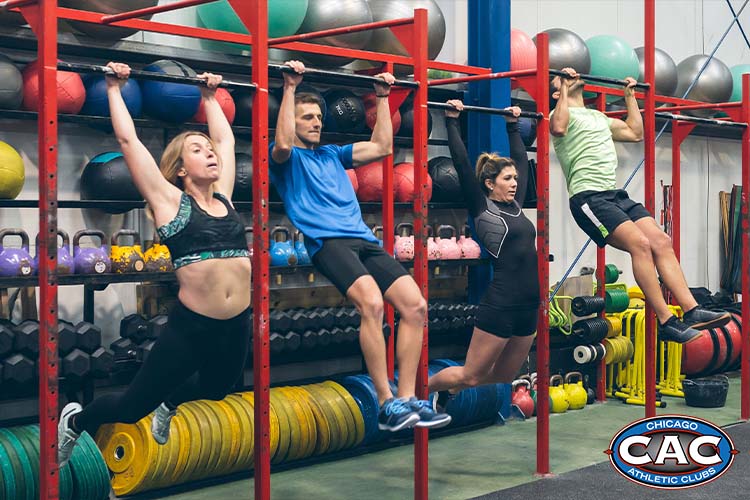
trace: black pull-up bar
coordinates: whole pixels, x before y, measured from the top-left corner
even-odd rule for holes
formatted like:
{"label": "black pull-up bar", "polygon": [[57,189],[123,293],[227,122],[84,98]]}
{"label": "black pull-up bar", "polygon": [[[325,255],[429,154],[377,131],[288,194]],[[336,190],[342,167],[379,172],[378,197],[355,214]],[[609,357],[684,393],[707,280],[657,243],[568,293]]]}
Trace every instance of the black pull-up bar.
{"label": "black pull-up bar", "polygon": [[[383,83],[382,79],[373,76],[339,72],[310,68],[306,68],[303,75],[308,75],[323,76],[331,78],[338,78],[346,80],[372,84],[379,83]],[[392,86],[412,88],[419,88],[419,83],[407,80],[396,80]],[[291,67],[284,65],[277,65],[269,64],[268,68],[279,72],[294,73],[294,71]]]}
{"label": "black pull-up bar", "polygon": [[[601,76],[585,74],[580,74],[578,75],[582,80],[587,81],[596,82],[606,84],[622,86],[626,86],[628,82],[624,80]],[[568,73],[558,70],[550,69],[548,74],[563,77],[561,78],[574,79]],[[635,88],[643,90],[648,90],[651,86],[647,83],[636,83]]]}
{"label": "black pull-up bar", "polygon": [[[463,107],[463,111],[471,112],[475,112],[507,116],[515,116],[512,111],[504,109],[475,106],[465,105]],[[453,111],[459,111],[448,103],[438,102],[427,102],[428,107]],[[542,113],[522,111],[519,116],[522,117],[535,119],[539,119],[543,118]]]}
{"label": "black pull-up bar", "polygon": [[655,116],[659,118],[699,123],[718,126],[733,127],[743,128],[748,126],[748,124],[743,122],[737,122],[729,121],[707,118],[661,112],[655,112]]}

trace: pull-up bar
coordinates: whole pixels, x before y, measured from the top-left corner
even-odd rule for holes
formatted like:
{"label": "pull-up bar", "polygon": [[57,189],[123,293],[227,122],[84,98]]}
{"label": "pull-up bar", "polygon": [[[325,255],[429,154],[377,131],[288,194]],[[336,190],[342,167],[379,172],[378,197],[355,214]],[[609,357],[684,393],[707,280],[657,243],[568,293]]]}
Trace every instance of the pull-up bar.
{"label": "pull-up bar", "polygon": [[[164,73],[135,70],[131,70],[131,77],[142,80],[162,81],[176,83],[200,85],[204,85],[205,81],[197,77],[175,75]],[[98,73],[111,76],[115,75],[114,71],[110,68],[105,66],[91,65],[74,63],[58,62],[58,69],[80,73]],[[251,83],[228,81],[224,80],[218,85],[225,88],[250,89],[254,90],[257,86]]]}
{"label": "pull-up bar", "polygon": [[181,0],[169,4],[143,8],[118,14],[106,15],[101,18],[101,23],[106,24],[131,19],[138,18],[159,13],[166,12],[199,5],[215,2],[219,0]]}
{"label": "pull-up bar", "polygon": [[[585,74],[579,74],[578,77],[585,81],[589,81],[621,86],[625,86],[629,83],[625,80],[624,80],[601,76]],[[552,70],[548,71],[550,75],[559,76],[568,79],[574,79],[568,73],[558,70]],[[638,82],[634,87],[643,90],[648,90],[651,86],[647,83]]]}
{"label": "pull-up bar", "polygon": [[[310,68],[306,68],[303,75],[313,75],[347,79],[351,81],[356,81],[364,83],[383,83],[382,79],[373,76],[339,72]],[[396,80],[392,86],[412,88],[419,88],[419,82],[404,80]],[[283,73],[296,73],[291,67],[284,65],[269,64],[267,68]]]}
{"label": "pull-up bar", "polygon": [[[475,106],[465,105],[462,111],[475,112],[507,116],[515,116],[513,112],[505,109]],[[436,102],[427,102],[428,107],[454,111],[459,111],[448,103]],[[540,113],[522,111],[519,116],[522,117],[536,119],[542,119],[543,115]]]}
{"label": "pull-up bar", "polygon": [[662,112],[656,112],[655,115],[658,118],[673,120],[693,122],[706,124],[719,126],[744,128],[749,125],[746,123],[729,121],[684,115]]}

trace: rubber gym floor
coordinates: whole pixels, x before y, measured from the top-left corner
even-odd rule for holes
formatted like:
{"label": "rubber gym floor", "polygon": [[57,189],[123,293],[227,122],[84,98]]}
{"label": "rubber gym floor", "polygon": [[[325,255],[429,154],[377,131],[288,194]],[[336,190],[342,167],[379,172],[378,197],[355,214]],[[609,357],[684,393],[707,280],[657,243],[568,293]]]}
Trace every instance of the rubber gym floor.
{"label": "rubber gym floor", "polygon": [[[750,424],[730,426],[739,420],[739,376],[732,376],[726,406],[716,409],[689,408],[681,398],[664,397],[668,408],[656,410],[658,414],[681,414],[701,417],[726,428],[741,452],[727,474],[707,485],[687,490],[671,491],[654,490],[631,483],[613,470],[603,452],[616,432],[628,423],[644,416],[644,407],[623,404],[615,400],[588,406],[581,410],[552,415],[550,422],[550,464],[554,477],[541,480],[534,476],[536,455],[536,419],[508,421],[504,426],[493,426],[431,439],[429,449],[429,495],[431,499],[465,499],[478,497],[509,500],[575,499],[602,498],[604,488],[607,496],[633,499],[662,498],[700,499],[705,498],[748,499],[747,485],[750,469]],[[274,472],[271,477],[272,498],[287,500],[342,499],[413,499],[413,446],[408,444],[366,454]],[[172,489],[150,492],[133,498],[141,499],[198,500],[253,499],[253,483],[250,474],[227,481],[183,485]]]}

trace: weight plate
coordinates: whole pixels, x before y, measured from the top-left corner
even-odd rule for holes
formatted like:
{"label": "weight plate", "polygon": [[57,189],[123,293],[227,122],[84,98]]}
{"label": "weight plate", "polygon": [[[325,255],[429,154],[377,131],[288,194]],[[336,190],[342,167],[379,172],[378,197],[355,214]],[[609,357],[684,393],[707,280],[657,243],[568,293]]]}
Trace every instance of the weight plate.
{"label": "weight plate", "polygon": [[87,433],[83,433],[79,439],[79,445],[84,447],[87,451],[89,459],[94,471],[93,473],[96,477],[94,488],[96,494],[95,498],[98,500],[109,496],[110,488],[110,483],[109,472],[103,457],[95,442]]}
{"label": "weight plate", "polygon": [[[239,455],[240,449],[240,426],[239,417],[229,405],[223,401],[215,401],[211,406],[218,415],[223,427],[222,440],[222,444],[227,446],[222,447],[223,453],[226,453],[222,473],[227,474],[233,469]],[[227,422],[225,427],[223,422]]]}
{"label": "weight plate", "polygon": [[293,407],[296,405],[301,409],[302,415],[300,420],[302,433],[302,442],[306,445],[302,448],[300,458],[305,458],[311,456],[314,452],[317,445],[317,437],[318,433],[315,415],[307,402],[305,395],[301,394],[301,389],[297,387],[286,387],[286,392],[289,396],[289,400]]}
{"label": "weight plate", "polygon": [[199,423],[204,425],[206,434],[202,434],[203,442],[208,445],[206,450],[202,449],[202,453],[208,452],[208,458],[206,463],[202,469],[195,472],[200,474],[199,478],[206,478],[214,476],[221,451],[221,429],[214,413],[209,409],[204,401],[200,400],[192,402],[192,410],[198,419]]}
{"label": "weight plate", "polygon": [[209,420],[211,421],[213,438],[219,442],[218,451],[211,476],[216,476],[226,474],[231,445],[231,440],[227,434],[229,427],[228,419],[222,410],[218,410],[214,401],[201,400],[197,402],[209,416]]}
{"label": "weight plate", "polygon": [[223,400],[229,409],[226,411],[231,411],[234,419],[238,426],[237,437],[237,450],[235,459],[229,471],[231,473],[251,469],[253,462],[253,452],[254,438],[252,422],[252,417],[249,404],[242,403],[242,398],[230,396]]}
{"label": "weight plate", "polygon": [[271,458],[272,463],[280,463],[284,461],[289,453],[291,442],[291,425],[290,418],[285,407],[275,390],[269,391],[270,403],[270,411],[277,416],[279,430],[278,435],[278,443],[277,451]]}
{"label": "weight plate", "polygon": [[40,463],[39,450],[39,442],[34,438],[29,427],[25,426],[20,426],[7,429],[14,434],[21,443],[29,460],[31,466],[34,491],[35,497],[39,495],[39,467]]}
{"label": "weight plate", "polygon": [[97,433],[96,440],[109,469],[115,473],[111,482],[113,490],[117,496],[122,496],[139,490],[148,471],[156,466],[157,446],[151,435],[150,430],[143,424],[144,419],[135,424],[108,424],[101,427]]}
{"label": "weight plate", "polygon": [[364,381],[355,376],[351,376],[343,379],[341,385],[348,391],[358,404],[365,426],[365,437],[363,441],[364,444],[370,444],[377,441],[379,436],[379,432],[377,419],[378,405],[377,399],[374,399],[369,389]]}
{"label": "weight plate", "polygon": [[333,381],[325,381],[322,385],[335,391],[340,396],[341,400],[349,410],[351,416],[353,427],[349,427],[353,432],[354,439],[350,441],[346,448],[348,448],[359,445],[364,440],[365,434],[365,421],[360,407],[349,392],[341,385]]}
{"label": "weight plate", "polygon": [[[172,419],[171,426],[175,428],[173,432],[170,428],[170,443],[174,444],[176,456],[174,465],[165,476],[165,482],[170,485],[178,484],[179,478],[183,475],[189,459],[188,455],[191,446],[189,430],[185,421],[181,416],[181,412],[178,407],[177,414]],[[174,436],[171,435],[174,431]]]}
{"label": "weight plate", "polygon": [[[302,434],[299,418],[294,409],[289,402],[287,396],[277,388],[271,389],[271,400],[279,415],[280,421],[282,420],[281,413],[285,415],[287,420],[288,444],[287,452],[285,456],[279,457],[279,461],[288,461],[298,459],[302,450],[301,444]],[[280,436],[283,436],[283,424],[280,424],[281,429]]]}
{"label": "weight plate", "polygon": [[34,481],[30,460],[18,438],[11,433],[8,429],[0,428],[0,443],[4,446],[7,453],[13,466],[16,485],[16,500],[35,500]]}
{"label": "weight plate", "polygon": [[[269,403],[269,432],[270,450],[269,452],[272,462],[276,455],[280,454],[281,438],[280,419],[274,408]],[[251,407],[250,411],[253,416],[253,425],[255,428],[254,397],[254,392],[245,392],[240,393],[241,397],[249,402]]]}
{"label": "weight plate", "polygon": [[[158,455],[158,465],[150,475],[149,482],[152,488],[168,486],[172,484],[171,477],[176,467],[179,457],[180,438],[178,434],[177,426],[175,424],[176,416],[171,419],[168,440],[164,445],[157,445]],[[153,413],[148,418],[150,427],[153,420]]]}
{"label": "weight plate", "polygon": [[[73,485],[71,471],[69,466],[66,466],[59,470],[60,500],[71,500],[73,497]],[[40,437],[39,428],[38,424],[28,426],[33,440],[38,449]],[[2,457],[0,457],[0,467],[2,464]],[[8,497],[12,499],[16,497]],[[2,451],[1,446],[0,451]],[[109,486],[109,479],[108,484]]]}
{"label": "weight plate", "polygon": [[0,443],[0,476],[2,479],[2,483],[0,483],[3,500],[14,500],[16,497],[16,489],[15,472],[10,457],[2,443]]}
{"label": "weight plate", "polygon": [[203,439],[201,436],[201,427],[197,420],[197,418],[190,408],[190,404],[183,404],[179,406],[176,418],[180,420],[183,428],[186,432],[187,438],[189,443],[185,450],[180,453],[184,453],[185,466],[173,483],[177,484],[193,480],[195,472],[199,465],[202,465],[203,454],[202,450],[203,446]]}
{"label": "weight plate", "polygon": [[[310,400],[310,405],[317,405],[321,417],[321,421],[315,421],[319,432],[317,440],[315,454],[332,453],[342,448],[342,438],[345,443],[349,439],[339,428],[340,424],[332,407],[333,403],[329,401],[327,396],[319,386],[315,385],[306,385],[304,389]],[[325,430],[328,434],[328,443],[325,442]],[[316,420],[318,416],[316,413]]]}

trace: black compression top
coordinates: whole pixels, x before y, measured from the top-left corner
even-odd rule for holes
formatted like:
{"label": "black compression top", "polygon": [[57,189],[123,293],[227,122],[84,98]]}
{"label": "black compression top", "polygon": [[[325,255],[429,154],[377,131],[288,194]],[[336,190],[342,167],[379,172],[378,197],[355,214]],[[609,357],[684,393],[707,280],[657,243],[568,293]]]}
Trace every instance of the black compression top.
{"label": "black compression top", "polygon": [[511,202],[502,202],[489,199],[485,194],[469,161],[468,154],[461,137],[458,119],[446,118],[450,152],[460,180],[463,195],[480,241],[493,259],[494,276],[489,288],[482,300],[497,308],[514,308],[537,307],[539,303],[539,291],[537,261],[535,242],[536,233],[533,225],[525,216],[518,201],[525,199],[529,174],[529,166],[526,151],[517,123],[506,123],[510,145],[511,157],[516,165],[518,176],[515,200]]}

